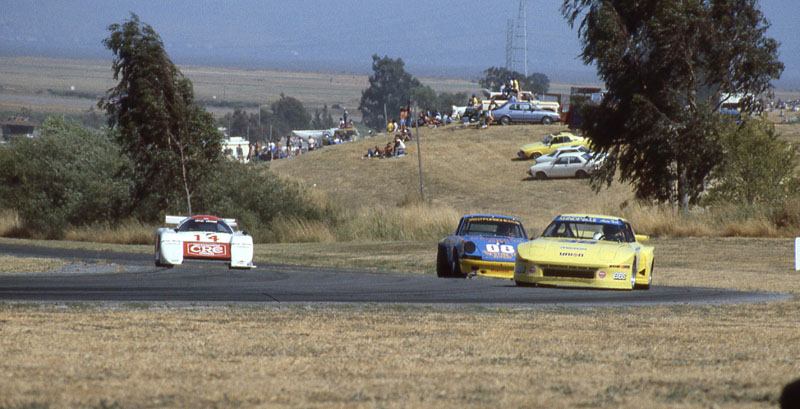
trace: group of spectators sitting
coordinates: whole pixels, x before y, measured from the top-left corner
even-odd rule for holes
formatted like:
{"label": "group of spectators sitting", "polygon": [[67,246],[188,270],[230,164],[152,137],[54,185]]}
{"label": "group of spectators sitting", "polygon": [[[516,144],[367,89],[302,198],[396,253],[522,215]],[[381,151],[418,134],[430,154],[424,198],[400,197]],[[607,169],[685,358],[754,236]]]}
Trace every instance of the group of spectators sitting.
{"label": "group of spectators sitting", "polygon": [[404,133],[396,134],[393,140],[388,142],[382,150],[377,144],[374,148],[369,148],[367,152],[362,158],[388,158],[404,156],[406,147],[405,142],[412,140],[409,132],[402,132]]}

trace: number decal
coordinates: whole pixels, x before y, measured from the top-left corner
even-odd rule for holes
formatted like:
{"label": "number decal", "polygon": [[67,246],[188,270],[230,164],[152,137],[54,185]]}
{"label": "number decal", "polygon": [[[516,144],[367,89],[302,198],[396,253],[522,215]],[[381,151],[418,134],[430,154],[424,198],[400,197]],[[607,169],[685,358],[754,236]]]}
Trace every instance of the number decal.
{"label": "number decal", "polygon": [[[216,235],[212,235],[207,237],[209,238],[208,239],[215,241],[213,242],[218,242],[219,240],[218,236]],[[195,234],[196,241],[200,241],[201,239],[201,235],[197,234],[196,236]]]}
{"label": "number decal", "polygon": [[513,246],[504,244],[504,245],[490,243],[486,245],[486,250],[487,252],[496,253],[500,252],[510,254],[514,254],[515,251]]}

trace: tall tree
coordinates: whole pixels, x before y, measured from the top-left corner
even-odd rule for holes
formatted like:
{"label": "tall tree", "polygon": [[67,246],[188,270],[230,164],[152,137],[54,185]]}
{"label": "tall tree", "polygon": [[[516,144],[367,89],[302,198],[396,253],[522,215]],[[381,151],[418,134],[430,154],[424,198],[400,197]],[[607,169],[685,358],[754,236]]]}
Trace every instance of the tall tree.
{"label": "tall tree", "polygon": [[480,86],[494,91],[499,90],[500,86],[504,83],[511,77],[515,77],[519,83],[521,89],[527,91],[531,91],[537,94],[543,94],[549,92],[550,83],[549,79],[545,74],[539,73],[534,73],[526,77],[518,72],[509,70],[503,67],[491,67],[483,71],[484,77],[477,79]]}
{"label": "tall tree", "polygon": [[374,128],[381,128],[385,125],[384,106],[389,117],[396,116],[400,109],[406,106],[412,95],[412,89],[422,86],[420,81],[412,76],[404,70],[404,62],[400,59],[395,60],[386,56],[381,58],[373,54],[372,68],[374,73],[369,77],[369,87],[363,91],[358,109],[361,111],[364,123],[368,126]]}
{"label": "tall tree", "polygon": [[633,183],[638,197],[663,202],[677,202],[684,212],[703,190],[709,173],[721,159],[723,153],[717,140],[720,128],[717,108],[723,94],[744,93],[751,102],[753,97],[769,90],[771,81],[780,76],[784,65],[777,60],[777,41],[764,36],[769,24],[758,9],[756,0],[564,0],[561,11],[571,26],[580,19],[579,33],[582,43],[582,59],[586,65],[594,64],[608,91],[600,105],[587,104],[583,111],[583,131],[593,142],[595,149],[612,154],[598,182],[610,184],[618,169],[620,181]]}
{"label": "tall tree", "polygon": [[327,104],[324,104],[322,111],[316,110],[314,116],[312,120],[312,129],[324,129],[333,128],[336,124],[333,119],[331,114],[328,110]]}
{"label": "tall tree", "polygon": [[97,104],[107,112],[109,125],[124,151],[135,163],[134,174],[133,211],[139,212],[140,216],[152,219],[169,206],[177,191],[183,190],[188,212],[192,213],[191,196],[198,184],[221,157],[221,136],[215,128],[212,116],[194,103],[192,82],[183,76],[166,54],[162,40],[150,25],[140,21],[136,14],[131,13],[131,17],[122,24],[111,24],[108,29],[111,35],[102,42],[115,56],[112,66],[115,80],[119,81]]}

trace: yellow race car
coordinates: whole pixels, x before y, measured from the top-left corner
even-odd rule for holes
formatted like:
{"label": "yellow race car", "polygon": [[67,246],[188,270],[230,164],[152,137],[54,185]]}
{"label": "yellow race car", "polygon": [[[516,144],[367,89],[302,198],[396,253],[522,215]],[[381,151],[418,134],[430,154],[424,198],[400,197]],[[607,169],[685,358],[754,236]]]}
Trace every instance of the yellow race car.
{"label": "yellow race car", "polygon": [[631,290],[635,288],[649,289],[652,283],[654,259],[654,248],[640,243],[649,240],[648,236],[636,235],[627,220],[611,216],[579,214],[565,214],[557,217],[545,230],[541,237],[518,245],[514,269],[514,281],[519,286],[532,286],[537,285]]}
{"label": "yellow race car", "polygon": [[541,156],[548,154],[563,146],[582,145],[590,148],[590,140],[573,134],[569,132],[563,131],[547,135],[541,142],[535,142],[527,144],[521,147],[518,156],[522,159],[536,159]]}

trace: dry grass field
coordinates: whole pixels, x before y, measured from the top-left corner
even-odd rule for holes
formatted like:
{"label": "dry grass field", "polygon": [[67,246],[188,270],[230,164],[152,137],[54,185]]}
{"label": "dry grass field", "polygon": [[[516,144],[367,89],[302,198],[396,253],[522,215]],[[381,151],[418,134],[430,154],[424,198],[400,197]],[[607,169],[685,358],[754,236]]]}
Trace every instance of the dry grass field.
{"label": "dry grass field", "polygon": [[[794,271],[792,232],[767,232],[772,238],[738,237],[765,233],[756,223],[734,231],[724,220],[711,227],[702,214],[685,221],[633,204],[630,187],[617,185],[596,195],[583,180],[527,181],[524,172],[531,162],[514,160],[519,146],[562,128],[558,126],[520,126],[467,129],[453,125],[442,129],[421,129],[420,153],[415,142],[407,144],[408,155],[395,159],[361,159],[368,147],[385,144],[391,136],[382,135],[324,149],[269,165],[277,174],[300,181],[311,193],[310,198],[346,208],[374,224],[390,218],[410,225],[414,218],[433,217],[453,224],[463,213],[494,212],[520,216],[530,234],[538,235],[555,214],[566,212],[602,212],[627,216],[639,231],[656,235],[651,242],[656,248],[655,286],[701,286],[777,292],[793,295],[793,299],[769,304],[608,308],[373,305],[214,305],[131,303],[116,305],[85,303],[56,304],[0,303],[0,408],[429,408],[541,407],[550,408],[775,408],[782,386],[800,375],[800,272]],[[325,242],[257,245],[256,261],[350,267],[433,274],[436,240],[335,242],[335,234],[321,226],[298,226],[287,220],[285,228]],[[271,102],[281,92],[311,98],[305,105],[341,103],[354,107],[366,75],[287,73],[182,67],[200,98],[223,95],[228,99]],[[100,93],[109,86],[110,64],[72,61],[11,60],[1,57],[0,110],[5,108],[11,95],[29,97],[49,88],[76,86]],[[56,271],[71,260],[35,260],[10,257],[1,259],[6,271]],[[49,242],[0,239],[11,242],[150,253],[152,246],[77,242]],[[778,125],[782,138],[800,143],[800,125]],[[436,89],[455,92],[473,84],[443,81]],[[421,154],[426,203],[420,205],[418,162]],[[147,235],[148,226],[126,226],[135,235]],[[0,226],[13,223],[14,216],[0,212]],[[86,240],[85,233],[73,232],[70,239]],[[101,230],[88,236],[118,234]]]}
{"label": "dry grass field", "polygon": [[534,408],[775,408],[781,386],[799,375],[800,337],[798,333],[798,301],[764,305],[736,306],[574,309],[566,308],[519,309],[469,307],[379,306],[324,307],[320,306],[184,307],[165,309],[136,303],[113,308],[80,304],[61,306],[0,305],[2,348],[0,364],[0,406],[8,408],[259,408]]}

